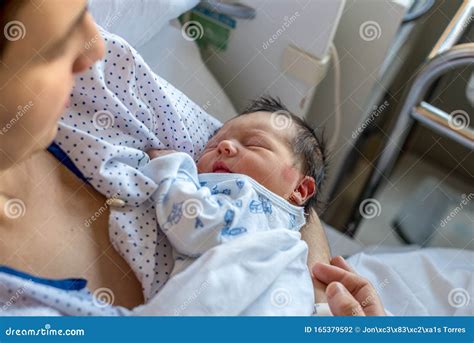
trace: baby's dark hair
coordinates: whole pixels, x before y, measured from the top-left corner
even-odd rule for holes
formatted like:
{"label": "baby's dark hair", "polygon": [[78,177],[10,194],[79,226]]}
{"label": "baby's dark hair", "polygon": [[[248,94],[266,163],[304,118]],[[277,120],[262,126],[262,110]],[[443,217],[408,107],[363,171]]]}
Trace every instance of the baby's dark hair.
{"label": "baby's dark hair", "polygon": [[296,157],[297,161],[301,163],[301,172],[305,175],[313,177],[316,184],[316,189],[315,193],[305,204],[305,210],[314,209],[319,215],[324,209],[324,203],[322,199],[321,190],[325,180],[328,166],[325,140],[323,133],[317,134],[315,130],[303,119],[289,111],[282,103],[279,98],[274,98],[270,96],[262,96],[252,101],[250,104],[240,115],[244,115],[261,111],[279,114],[283,115],[289,118],[296,129],[296,133],[293,140],[290,144]]}

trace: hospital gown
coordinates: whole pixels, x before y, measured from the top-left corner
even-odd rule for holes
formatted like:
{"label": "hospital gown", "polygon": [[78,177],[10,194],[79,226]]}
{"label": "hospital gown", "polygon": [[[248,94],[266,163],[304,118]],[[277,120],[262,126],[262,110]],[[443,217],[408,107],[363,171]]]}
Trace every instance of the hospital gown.
{"label": "hospital gown", "polygon": [[[157,315],[194,314],[241,315],[253,303],[255,292],[263,293],[272,279],[276,280],[286,265],[276,259],[300,254],[306,247],[298,232],[279,230],[267,238],[268,232],[259,232],[261,239],[236,240],[209,250],[187,269],[171,278],[169,277],[174,264],[170,242],[157,225],[156,210],[151,198],[159,185],[140,171],[151,162],[144,152],[152,148],[171,149],[187,153],[195,159],[203,149],[207,141],[221,125],[166,81],[155,75],[134,49],[119,37],[101,30],[106,46],[105,59],[95,64],[86,72],[77,77],[71,98],[71,105],[61,118],[56,142],[95,189],[111,200],[106,205],[110,207],[109,234],[114,247],[126,260],[142,285],[146,304],[132,312],[120,307],[98,306],[85,286],[85,280],[70,285],[70,281],[53,283],[49,280],[38,281],[32,276],[5,269],[0,271],[0,314],[28,314],[34,311],[62,315],[119,315],[146,313],[151,307]],[[215,293],[222,289],[234,290],[223,298],[205,297],[206,302],[201,302],[199,294],[206,292]],[[257,251],[261,263],[245,260],[248,250]],[[231,275],[239,273],[241,283],[235,284]],[[258,276],[267,273],[268,281],[265,285]],[[247,292],[250,286],[254,292]]]}

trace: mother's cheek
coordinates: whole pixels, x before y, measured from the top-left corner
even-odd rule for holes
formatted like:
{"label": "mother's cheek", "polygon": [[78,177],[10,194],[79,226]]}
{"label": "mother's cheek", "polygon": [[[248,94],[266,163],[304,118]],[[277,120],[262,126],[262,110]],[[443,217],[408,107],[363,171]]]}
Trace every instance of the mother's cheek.
{"label": "mother's cheek", "polygon": [[37,124],[45,132],[50,132],[56,126],[59,119],[66,109],[66,102],[70,99],[70,95],[74,82],[74,78],[67,65],[62,63],[55,63],[37,70],[31,79],[32,89],[36,96],[35,100],[37,101],[36,111],[36,120],[41,120],[42,123]]}
{"label": "mother's cheek", "polygon": [[[17,91],[18,98],[22,98],[23,103],[31,104],[22,119],[22,128],[28,132],[30,143],[34,145],[36,150],[39,148],[43,148],[50,144],[56,134],[59,117],[64,113],[66,100],[69,99],[69,95],[73,85],[73,78],[71,73],[67,73],[67,66],[63,63],[52,63],[29,68],[24,74],[20,75],[22,82],[22,87]],[[23,92],[19,92],[22,88]]]}

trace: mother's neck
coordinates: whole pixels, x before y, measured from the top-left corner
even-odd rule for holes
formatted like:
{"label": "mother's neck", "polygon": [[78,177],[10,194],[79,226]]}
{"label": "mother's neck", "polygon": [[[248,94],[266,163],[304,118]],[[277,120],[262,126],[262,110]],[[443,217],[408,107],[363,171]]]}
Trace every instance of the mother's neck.
{"label": "mother's neck", "polygon": [[25,206],[29,201],[36,188],[46,174],[45,163],[49,153],[46,151],[40,151],[7,169],[0,172],[0,218],[7,216],[16,216],[17,211],[21,209],[17,206]]}

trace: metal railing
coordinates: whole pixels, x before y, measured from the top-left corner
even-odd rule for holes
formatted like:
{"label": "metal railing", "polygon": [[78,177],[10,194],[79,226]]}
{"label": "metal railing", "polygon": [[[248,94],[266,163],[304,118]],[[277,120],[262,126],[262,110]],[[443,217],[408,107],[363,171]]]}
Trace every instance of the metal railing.
{"label": "metal railing", "polygon": [[[458,127],[452,124],[451,115],[423,100],[432,85],[443,75],[455,68],[470,65],[474,66],[474,43],[456,45],[473,20],[474,8],[474,0],[465,0],[460,7],[434,47],[430,53],[423,67],[418,73],[409,89],[405,93],[402,107],[394,127],[381,154],[377,160],[375,167],[360,200],[372,198],[384,178],[388,178],[400,153],[402,147],[415,122],[419,121],[425,126],[469,148],[474,149],[474,130],[468,126]],[[359,214],[355,214],[355,218],[348,226],[346,233],[351,236],[355,234],[357,226],[361,219]]]}

